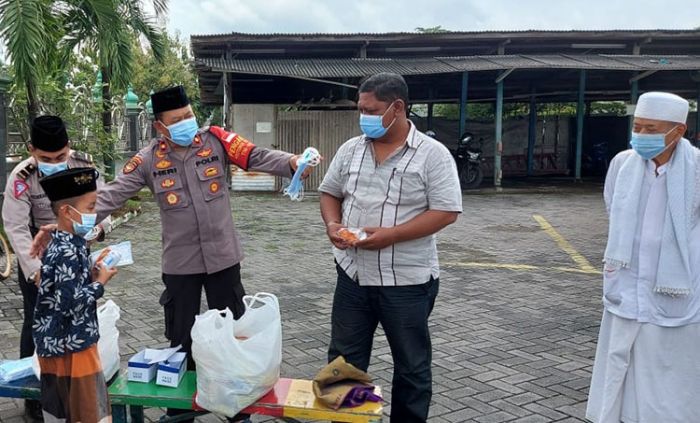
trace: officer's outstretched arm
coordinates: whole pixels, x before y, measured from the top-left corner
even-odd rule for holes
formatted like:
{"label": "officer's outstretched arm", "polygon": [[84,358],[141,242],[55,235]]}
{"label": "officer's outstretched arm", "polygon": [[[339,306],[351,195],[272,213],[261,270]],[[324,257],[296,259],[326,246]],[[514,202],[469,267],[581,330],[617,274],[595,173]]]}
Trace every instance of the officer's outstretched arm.
{"label": "officer's outstretched arm", "polygon": [[124,205],[126,201],[136,195],[141,189],[147,185],[146,171],[147,167],[144,163],[143,156],[139,153],[125,165],[122,173],[114,180],[98,189],[96,206],[97,220],[101,221]]}
{"label": "officer's outstretched arm", "polygon": [[293,174],[293,170],[290,164],[294,155],[285,152],[257,147],[251,142],[238,134],[224,130],[225,129],[215,126],[211,126],[208,131],[217,138],[222,144],[231,163],[245,170],[257,171],[264,172],[283,177],[291,178]]}

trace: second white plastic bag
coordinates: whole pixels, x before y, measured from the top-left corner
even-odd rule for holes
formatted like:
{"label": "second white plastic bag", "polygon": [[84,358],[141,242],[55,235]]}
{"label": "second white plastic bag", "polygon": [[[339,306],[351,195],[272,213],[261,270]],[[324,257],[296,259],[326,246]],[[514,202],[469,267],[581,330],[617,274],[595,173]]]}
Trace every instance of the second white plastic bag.
{"label": "second white plastic bag", "polygon": [[232,417],[259,399],[272,389],[279,378],[282,353],[281,349],[282,341],[281,321],[278,301],[275,295],[264,293],[259,293],[253,296],[245,296],[243,300],[245,307],[244,315],[236,322],[230,310],[210,310],[197,317],[191,333],[192,343],[192,355],[197,367],[197,387],[196,404],[209,411]]}
{"label": "second white plastic bag", "polygon": [[[120,308],[112,300],[108,300],[106,303],[97,308],[97,314],[100,337],[97,346],[105,380],[110,381],[118,371],[120,367],[119,338],[119,333],[116,324],[120,317]],[[40,367],[37,355],[38,354],[34,353],[32,366],[36,377],[40,379]]]}

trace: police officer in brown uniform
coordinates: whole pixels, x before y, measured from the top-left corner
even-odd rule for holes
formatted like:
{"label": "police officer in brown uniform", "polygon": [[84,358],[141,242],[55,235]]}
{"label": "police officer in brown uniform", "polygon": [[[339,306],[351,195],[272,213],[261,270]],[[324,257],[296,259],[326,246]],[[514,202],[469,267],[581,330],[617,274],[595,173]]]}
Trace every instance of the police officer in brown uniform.
{"label": "police officer in brown uniform", "polygon": [[[242,300],[244,293],[240,275],[240,262],[243,256],[241,243],[233,223],[230,199],[226,183],[226,171],[231,163],[245,170],[255,170],[290,178],[296,165],[296,155],[259,148],[243,138],[215,127],[200,130],[183,87],[179,86],[155,93],[151,96],[156,128],[161,136],[128,161],[119,177],[98,191],[97,211],[98,219],[121,207],[126,201],[145,186],[153,192],[160,209],[162,224],[162,277],[165,289],[160,301],[165,311],[165,333],[172,346],[182,345],[189,354],[191,345],[190,332],[200,308],[201,290],[205,290],[209,309],[223,309],[228,307],[238,319],[244,311]],[[194,367],[190,358],[189,367]]]}
{"label": "police officer in brown uniform", "polygon": [[[39,116],[31,124],[31,142],[29,149],[31,156],[17,165],[12,172],[5,188],[2,215],[5,229],[12,247],[18,259],[18,279],[23,299],[24,319],[21,333],[20,350],[20,358],[31,356],[34,352],[35,347],[32,337],[33,316],[37,295],[37,285],[41,263],[38,258],[32,258],[29,253],[33,237],[42,225],[55,223],[56,218],[51,208],[50,202],[38,181],[41,177],[48,176],[66,169],[76,167],[94,167],[91,155],[71,150],[65,126],[62,120],[55,116]],[[38,401],[26,401],[26,411],[33,418],[41,419],[41,407]]]}

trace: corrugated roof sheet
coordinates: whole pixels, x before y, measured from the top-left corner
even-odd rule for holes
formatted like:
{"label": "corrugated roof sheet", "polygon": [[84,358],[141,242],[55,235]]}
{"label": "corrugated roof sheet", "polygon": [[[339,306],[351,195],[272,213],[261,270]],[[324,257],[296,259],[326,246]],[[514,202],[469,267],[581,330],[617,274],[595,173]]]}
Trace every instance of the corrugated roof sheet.
{"label": "corrugated roof sheet", "polygon": [[567,35],[582,34],[580,35],[602,34],[606,33],[635,35],[644,34],[698,34],[700,31],[693,29],[642,29],[636,30],[624,29],[602,30],[541,30],[532,29],[528,30],[520,30],[502,31],[496,30],[474,31],[452,31],[433,33],[405,32],[396,32],[374,33],[369,32],[351,33],[244,33],[236,32],[213,34],[207,34],[191,35],[192,39],[197,40],[205,40],[208,38],[230,37],[235,38],[256,38],[260,39],[271,38],[320,38],[337,37],[341,38],[356,37],[380,37],[413,36],[429,38],[455,35],[459,36],[480,35],[493,35],[497,36],[504,35],[526,35],[545,34],[554,35],[558,34]]}
{"label": "corrugated roof sheet", "polygon": [[394,58],[372,59],[345,58],[335,59],[227,59],[204,58],[197,60],[198,66],[216,72],[228,72],[248,74],[313,78],[347,78],[362,77],[380,72],[391,72],[403,75],[416,75],[512,69],[585,69],[638,71],[653,70],[700,70],[700,56],[597,55],[490,55],[483,56],[432,58]]}

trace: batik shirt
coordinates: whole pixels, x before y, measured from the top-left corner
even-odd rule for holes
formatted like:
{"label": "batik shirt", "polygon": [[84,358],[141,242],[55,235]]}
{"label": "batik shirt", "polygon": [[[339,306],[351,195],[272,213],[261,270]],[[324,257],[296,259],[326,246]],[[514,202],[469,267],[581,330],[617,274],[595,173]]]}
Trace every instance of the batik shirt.
{"label": "batik shirt", "polygon": [[99,337],[96,309],[96,302],[104,293],[103,285],[92,280],[87,243],[84,238],[62,231],[55,231],[42,260],[41,279],[34,316],[33,333],[37,354],[42,357],[56,357],[84,350],[97,342]]}

